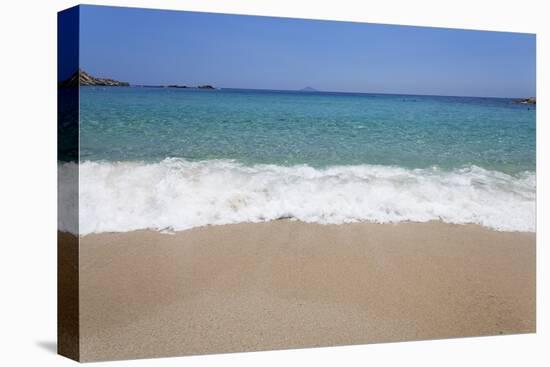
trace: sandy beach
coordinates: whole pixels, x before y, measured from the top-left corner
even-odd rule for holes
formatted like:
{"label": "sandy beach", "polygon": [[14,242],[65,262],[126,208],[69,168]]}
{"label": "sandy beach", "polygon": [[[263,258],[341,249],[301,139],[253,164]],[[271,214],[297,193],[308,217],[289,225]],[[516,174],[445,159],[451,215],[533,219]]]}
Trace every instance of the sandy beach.
{"label": "sandy beach", "polygon": [[286,220],[265,223],[210,226],[169,234],[147,231],[83,235],[80,242],[80,360],[87,361],[356,344],[535,332],[535,233],[499,232],[474,225],[454,225],[435,222],[424,223],[319,225]]}

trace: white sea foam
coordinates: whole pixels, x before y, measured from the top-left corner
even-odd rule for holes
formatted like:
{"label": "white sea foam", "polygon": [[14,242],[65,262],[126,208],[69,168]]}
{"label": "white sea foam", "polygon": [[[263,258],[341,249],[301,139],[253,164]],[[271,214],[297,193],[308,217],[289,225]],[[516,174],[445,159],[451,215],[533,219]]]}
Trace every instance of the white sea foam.
{"label": "white sea foam", "polygon": [[[286,167],[273,165],[246,166],[236,162],[221,160],[192,162],[181,159],[167,159],[159,163],[111,162],[83,162],[80,166],[80,234],[126,231],[141,229],[182,230],[205,225],[265,221],[288,217],[303,221],[327,224],[366,221],[380,223],[407,221],[424,222],[434,220],[460,224],[474,223],[498,230],[509,231],[535,231],[535,175],[530,173],[514,176],[474,166],[447,172],[436,168],[414,170],[396,167],[367,165],[351,166],[338,166],[322,169],[305,166]],[[68,164],[59,169],[70,169]],[[60,226],[67,222],[60,219]]]}

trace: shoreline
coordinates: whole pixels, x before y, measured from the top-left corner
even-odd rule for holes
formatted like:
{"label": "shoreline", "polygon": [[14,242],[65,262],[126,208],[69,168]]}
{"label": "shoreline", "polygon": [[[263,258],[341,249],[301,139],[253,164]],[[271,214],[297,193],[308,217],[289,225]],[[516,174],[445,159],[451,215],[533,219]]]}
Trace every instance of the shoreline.
{"label": "shoreline", "polygon": [[328,346],[535,332],[535,233],[500,232],[474,225],[455,225],[436,222],[387,224],[357,223],[334,225],[311,224],[287,219],[268,222],[224,225],[195,228],[168,235],[148,230],[120,233],[89,234],[80,238],[80,351],[82,360],[87,361]]}
{"label": "shoreline", "polygon": [[[172,236],[191,231],[204,230],[210,228],[247,225],[252,225],[282,222],[286,221],[291,222],[300,223],[304,225],[323,226],[375,225],[389,226],[410,225],[431,225],[440,226],[438,225],[457,227],[472,227],[493,232],[526,235],[532,235],[536,236],[536,231],[506,230],[500,230],[474,223],[450,223],[439,220],[431,220],[423,222],[409,220],[405,221],[381,223],[377,222],[363,221],[344,223],[328,223],[306,222],[298,219],[290,218],[281,218],[256,222],[247,222],[220,224],[208,224],[181,230],[160,229],[148,228],[125,231],[116,231],[94,232],[81,235],[78,236],[81,240],[89,236],[93,236],[140,233],[146,232],[159,233],[157,234]],[[75,235],[69,232],[63,231],[59,233],[70,235]]]}

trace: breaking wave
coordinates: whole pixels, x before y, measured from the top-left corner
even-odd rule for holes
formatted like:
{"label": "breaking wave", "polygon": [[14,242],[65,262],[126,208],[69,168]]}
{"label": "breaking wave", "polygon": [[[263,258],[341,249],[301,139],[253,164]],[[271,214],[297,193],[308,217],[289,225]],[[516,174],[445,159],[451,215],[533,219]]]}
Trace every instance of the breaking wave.
{"label": "breaking wave", "polygon": [[[204,225],[267,221],[282,218],[291,218],[306,222],[334,224],[364,221],[382,223],[408,221],[423,222],[434,220],[457,224],[474,223],[497,230],[508,231],[535,231],[536,215],[536,185],[534,172],[511,175],[474,166],[448,171],[436,168],[416,169],[374,165],[336,166],[321,169],[308,166],[246,165],[231,160],[214,160],[194,162],[171,157],[158,163],[85,161],[80,163],[79,220],[80,234],[103,232],[118,232],[142,229],[167,230],[183,230]],[[69,218],[59,218],[60,230],[73,231],[75,226]],[[63,170],[69,171],[73,162],[60,165],[60,180],[71,175],[63,174]],[[61,197],[59,202],[75,206],[68,198]]]}

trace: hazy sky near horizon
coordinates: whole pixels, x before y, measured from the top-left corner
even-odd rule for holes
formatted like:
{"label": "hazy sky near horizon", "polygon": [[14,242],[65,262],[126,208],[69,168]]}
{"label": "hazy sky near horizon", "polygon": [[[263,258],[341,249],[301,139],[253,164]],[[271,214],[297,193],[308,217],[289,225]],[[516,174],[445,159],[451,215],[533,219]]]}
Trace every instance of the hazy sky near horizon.
{"label": "hazy sky near horizon", "polygon": [[536,40],[533,34],[479,31],[281,18],[92,6],[81,6],[80,25],[80,67],[95,76],[108,77],[136,84],[183,84],[188,85],[211,84],[221,88],[300,89],[308,86],[325,91],[513,97],[535,96],[536,73],[535,68]]}

